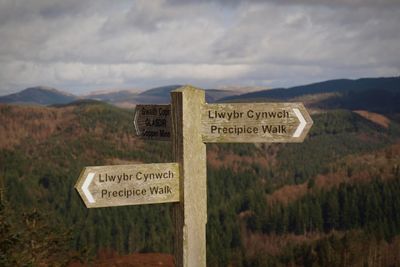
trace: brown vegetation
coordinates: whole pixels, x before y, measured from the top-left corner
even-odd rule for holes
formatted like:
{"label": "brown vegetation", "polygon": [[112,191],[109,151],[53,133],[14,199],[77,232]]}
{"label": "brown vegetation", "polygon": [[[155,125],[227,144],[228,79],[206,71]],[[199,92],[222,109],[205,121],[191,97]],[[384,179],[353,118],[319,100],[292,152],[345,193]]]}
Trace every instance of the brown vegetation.
{"label": "brown vegetation", "polygon": [[90,135],[91,138],[106,139],[113,142],[117,148],[130,149],[135,149],[143,147],[143,143],[134,136],[133,132],[117,136],[111,133],[107,133],[108,129],[102,124],[96,123],[90,128],[84,128],[78,117],[82,112],[96,112],[97,106],[87,107],[85,111],[81,111],[77,112],[78,106],[57,107],[25,106],[0,104],[0,148],[12,149],[21,144],[35,144],[37,149],[37,145],[43,143],[51,137],[56,135],[63,134],[66,138],[75,139],[81,138],[85,135]]}
{"label": "brown vegetation", "polygon": [[173,260],[173,256],[169,254],[155,253],[134,253],[126,255],[119,255],[114,251],[108,250],[100,251],[97,257],[94,261],[89,264],[82,263],[76,262],[69,265],[69,267],[82,267],[86,266],[99,267],[154,267],[158,266],[163,267],[171,267],[175,266]]}
{"label": "brown vegetation", "polygon": [[364,110],[355,110],[354,112],[363,117],[385,128],[388,128],[390,123],[390,120],[386,117],[383,115],[376,113],[371,112]]}
{"label": "brown vegetation", "polygon": [[302,102],[304,105],[309,106],[310,106],[319,102],[335,97],[339,96],[338,95],[337,93],[321,93],[317,94],[312,94],[304,95],[297,97],[291,99],[291,101],[298,102]]}
{"label": "brown vegetation", "polygon": [[[306,235],[296,235],[292,234],[278,235],[267,235],[251,233],[246,237],[246,257],[251,259],[259,257],[264,254],[264,258],[280,256],[284,254],[287,247],[299,246],[306,245],[315,247],[310,251],[316,254],[318,250],[316,247],[319,242],[320,249],[322,240],[328,240],[333,238],[342,242],[343,247],[339,249],[338,248],[326,247],[328,255],[333,258],[341,258],[341,262],[346,266],[398,266],[400,259],[400,235],[389,242],[381,239],[366,237],[362,231],[354,230],[346,233],[338,231],[333,231],[329,233],[310,233]],[[303,266],[303,264],[299,263],[291,266]]]}
{"label": "brown vegetation", "polygon": [[116,158],[105,159],[105,164],[110,165],[122,165],[137,164],[141,164],[145,162],[134,160],[127,160]]}
{"label": "brown vegetation", "polygon": [[68,125],[74,124],[76,120],[75,116],[72,111],[72,107],[61,108],[63,109],[32,106],[17,106],[0,104],[0,148],[11,148],[20,144],[23,140],[28,139],[39,141],[43,141],[53,134],[63,129]]}
{"label": "brown vegetation", "polygon": [[277,145],[275,148],[271,148],[268,152],[264,150],[263,152],[253,156],[241,155],[236,154],[232,152],[220,151],[218,146],[214,146],[207,150],[207,162],[211,168],[218,169],[224,168],[228,168],[235,173],[248,170],[250,166],[254,165],[261,166],[264,168],[267,168],[275,165],[276,161]]}
{"label": "brown vegetation", "polygon": [[331,171],[326,174],[320,174],[313,178],[315,183],[313,187],[309,188],[308,181],[302,184],[286,185],[276,190],[271,194],[267,196],[267,200],[268,204],[281,203],[287,204],[297,200],[307,194],[312,192],[317,189],[329,189],[333,187],[338,186],[342,183],[355,183],[368,182],[378,177],[384,180],[391,179],[395,176],[394,171],[400,164],[400,143],[398,143],[381,150],[377,151],[373,153],[369,153],[355,156],[354,155],[348,156],[339,161],[331,164]]}
{"label": "brown vegetation", "polygon": [[284,234],[285,235],[269,234],[264,234],[248,232],[243,236],[244,242],[246,249],[247,257],[251,258],[256,256],[261,253],[267,254],[273,256],[277,256],[281,254],[283,249],[285,249],[288,245],[293,246],[302,244],[306,243],[308,244],[312,242],[322,238],[330,235],[331,234],[317,233],[309,233],[306,235]]}

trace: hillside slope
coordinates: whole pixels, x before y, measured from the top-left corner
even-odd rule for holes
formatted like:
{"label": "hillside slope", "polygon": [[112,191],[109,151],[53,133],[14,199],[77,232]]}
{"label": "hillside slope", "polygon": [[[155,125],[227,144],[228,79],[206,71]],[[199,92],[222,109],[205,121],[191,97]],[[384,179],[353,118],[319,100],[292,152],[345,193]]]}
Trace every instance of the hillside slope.
{"label": "hillside slope", "polygon": [[363,78],[355,80],[345,79],[331,80],[315,83],[287,88],[280,88],[263,90],[244,94],[237,96],[228,97],[222,100],[228,100],[230,101],[244,99],[271,98],[269,99],[290,99],[301,96],[311,94],[334,93],[342,93],[350,91],[361,91],[375,89],[385,89],[391,91],[400,91],[400,77],[392,77],[390,78]]}
{"label": "hillside slope", "polygon": [[[400,218],[392,211],[400,209],[400,189],[398,185],[400,160],[396,148],[399,142],[400,126],[394,121],[390,121],[387,128],[350,111],[335,110],[313,115],[314,125],[303,144],[213,144],[207,146],[208,170],[208,201],[207,252],[208,266],[245,266],[282,265],[304,261],[312,248],[333,247],[345,237],[354,236],[367,239],[362,243],[353,243],[336,250],[323,250],[314,261],[329,254],[338,258],[332,265],[340,264],[343,250],[354,254],[358,264],[362,263],[363,257],[355,248],[368,243],[373,254],[373,249],[389,253],[389,247],[397,246],[396,236],[400,233]],[[172,162],[170,142],[153,142],[138,140],[133,134],[132,111],[97,102],[82,102],[60,107],[32,107],[8,105],[0,105],[0,176],[5,179],[5,197],[18,214],[34,208],[57,220],[54,225],[73,228],[73,239],[69,245],[71,250],[87,248],[92,256],[104,248],[110,248],[122,254],[138,252],[151,252],[172,253],[173,227],[170,204],[135,206],[95,209],[86,209],[73,187],[80,172],[84,166],[89,166],[130,163]],[[379,204],[386,197],[391,199],[391,205],[385,211],[364,217],[359,215],[349,222],[340,220],[343,216],[335,202],[342,194],[347,194],[354,205],[349,207],[349,211],[357,210],[361,214],[370,214],[376,207],[373,201],[369,206],[363,206],[372,195]],[[289,193],[300,187],[302,191],[297,197],[289,200],[279,197],[279,192],[289,186]],[[282,247],[266,245],[271,239]],[[291,237],[299,241],[285,243]],[[19,225],[17,213],[14,223]],[[379,221],[381,228],[373,228]],[[313,231],[312,239],[307,236]],[[389,259],[382,256],[381,261]]]}

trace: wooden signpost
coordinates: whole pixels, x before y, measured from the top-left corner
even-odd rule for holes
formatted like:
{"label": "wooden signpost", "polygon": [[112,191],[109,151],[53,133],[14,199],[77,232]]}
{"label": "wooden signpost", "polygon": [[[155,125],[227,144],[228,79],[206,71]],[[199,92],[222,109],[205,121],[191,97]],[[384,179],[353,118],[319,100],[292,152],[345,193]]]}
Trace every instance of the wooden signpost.
{"label": "wooden signpost", "polygon": [[301,103],[251,103],[206,104],[204,90],[197,89],[190,86],[185,86],[171,92],[172,105],[137,105],[134,117],[135,133],[142,138],[152,140],[171,140],[174,159],[176,163],[88,167],[83,170],[75,186],[88,208],[157,203],[174,202],[175,240],[174,244],[175,263],[177,267],[206,267],[206,233],[207,211],[206,170],[206,150],[205,143],[228,142],[244,143],[257,142],[302,142],[310,129],[313,123],[311,118]]}

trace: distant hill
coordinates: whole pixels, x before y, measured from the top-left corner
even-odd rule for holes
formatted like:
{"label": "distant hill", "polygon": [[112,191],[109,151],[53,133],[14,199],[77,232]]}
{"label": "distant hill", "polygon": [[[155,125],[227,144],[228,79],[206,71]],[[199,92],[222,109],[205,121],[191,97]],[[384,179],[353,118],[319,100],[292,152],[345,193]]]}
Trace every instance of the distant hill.
{"label": "distant hill", "polygon": [[[364,110],[387,114],[400,113],[400,77],[391,77],[389,78],[364,78],[355,80],[345,79],[332,80],[287,88],[282,88],[268,89],[247,93],[239,93],[244,91],[239,91],[232,87],[232,90],[218,89],[205,89],[207,103],[220,102],[251,102],[274,101],[300,101],[310,107],[314,107],[320,109],[335,109]],[[88,95],[79,97],[65,93],[57,89],[41,86],[28,88],[18,93],[0,97],[0,103],[22,104],[53,105],[67,104],[74,101],[88,99],[100,101],[112,104],[118,106],[131,108],[138,104],[165,104],[170,103],[170,92],[180,87],[182,85],[169,85],[154,88],[138,93],[133,90],[124,90],[92,93]]]}
{"label": "distant hill", "polygon": [[180,85],[168,85],[170,86],[166,86],[154,88],[147,90],[139,94],[136,98],[136,103],[141,104],[167,104],[171,102],[170,97],[170,92],[182,86]]}
{"label": "distant hill", "polygon": [[217,89],[210,89],[206,90],[206,100],[208,103],[217,102],[217,101],[226,97],[233,96],[239,94],[238,92],[233,90]]}
{"label": "distant hill", "polygon": [[352,91],[361,91],[375,89],[383,89],[393,91],[393,90],[400,91],[400,77],[392,77],[390,78],[364,78],[355,80],[347,79],[330,80],[322,82],[315,83],[287,88],[278,88],[258,91],[224,98],[225,101],[248,99],[266,98],[273,99],[280,99],[287,100],[293,98],[312,94],[335,93],[342,93]]}
{"label": "distant hill", "polygon": [[[55,105],[64,105],[76,101],[93,100],[100,101],[123,107],[133,107],[137,104],[166,104],[171,102],[170,97],[170,92],[182,86],[180,85],[169,85],[150,89],[140,93],[138,93],[132,90],[124,90],[104,92],[99,92],[91,93],[87,95],[78,97],[53,88],[41,86],[33,87],[28,88],[20,92],[0,97],[0,103],[13,104]],[[208,89],[206,92],[206,102],[215,102],[219,99],[237,94],[234,90]]]}
{"label": "distant hill", "polygon": [[126,107],[128,108],[134,106],[136,103],[136,98],[138,94],[138,93],[128,90],[122,90],[118,91],[99,93],[95,93],[87,95],[82,98],[87,99],[88,99],[106,102],[117,106]]}
{"label": "distant hill", "polygon": [[375,112],[386,113],[393,113],[400,112],[400,77],[391,77],[389,78],[365,78],[354,80],[346,79],[332,80],[288,88],[280,88],[264,90],[223,98],[218,101],[225,102],[277,101],[299,101],[306,102],[312,97],[311,106],[323,109],[334,109],[341,108],[353,110],[359,109],[363,109]]}
{"label": "distant hill", "polygon": [[174,90],[180,87],[180,85],[172,85],[168,86],[160,87],[150,89],[143,92],[139,93],[129,90],[125,90],[115,91],[100,93],[94,93],[87,95],[82,98],[86,99],[91,99],[105,102],[113,104],[118,106],[127,107],[134,106],[137,104],[159,104],[170,103],[170,91]]}
{"label": "distant hill", "polygon": [[[170,96],[170,92],[182,86],[183,85],[169,85],[165,86],[153,88],[140,93],[135,93],[131,91],[126,90],[107,93],[99,94],[92,94],[84,97],[111,103],[120,106],[126,106],[140,104],[167,104],[171,102]],[[230,96],[237,94],[237,92],[232,90],[212,89],[206,89],[206,101],[211,103],[216,101],[222,98]]]}
{"label": "distant hill", "polygon": [[363,110],[385,114],[394,114],[400,112],[400,87],[398,91],[387,89],[384,87],[381,88],[371,89],[360,91],[361,90],[348,91],[336,96],[316,102],[313,106],[318,108],[325,109],[334,109]]}
{"label": "distant hill", "polygon": [[20,92],[0,97],[0,103],[21,104],[27,104],[46,105],[61,104],[65,104],[73,101],[77,99],[77,97],[73,95],[63,92],[53,88],[41,86],[31,87],[24,90]]}
{"label": "distant hill", "polygon": [[[138,103],[145,104],[156,103],[170,103],[170,92],[182,86],[183,85],[169,85],[171,86],[166,86],[154,88],[146,91],[138,95],[136,99]],[[215,102],[220,99],[225,97],[232,96],[237,94],[237,92],[231,90],[213,89],[206,89],[205,91],[206,97],[206,101],[210,103]]]}

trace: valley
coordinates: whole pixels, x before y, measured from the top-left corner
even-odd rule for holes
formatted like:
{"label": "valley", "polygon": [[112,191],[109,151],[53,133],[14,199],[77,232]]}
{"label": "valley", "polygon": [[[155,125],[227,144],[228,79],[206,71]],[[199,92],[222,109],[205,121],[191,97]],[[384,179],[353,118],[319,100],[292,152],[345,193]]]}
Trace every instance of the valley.
{"label": "valley", "polygon": [[[310,104],[314,124],[303,144],[207,144],[207,189],[208,193],[207,256],[208,266],[306,266],[310,265],[331,266],[395,265],[399,260],[400,236],[400,160],[400,126],[397,113],[392,110],[376,108],[376,105],[357,110],[327,107],[323,109]],[[0,176],[3,186],[3,203],[0,210],[1,222],[1,244],[8,244],[6,249],[2,250],[0,260],[8,264],[21,265],[32,261],[44,265],[51,265],[56,262],[71,266],[81,266],[91,262],[98,266],[118,263],[122,266],[139,262],[151,266],[153,258],[172,265],[173,224],[171,216],[172,204],[132,206],[92,209],[86,209],[73,187],[83,167],[112,164],[171,162],[170,142],[144,141],[134,137],[133,111],[97,101],[55,106],[40,106],[0,104]],[[154,194],[168,193],[168,188],[152,188]],[[162,179],[167,179],[168,173],[161,173]],[[25,240],[34,240],[35,247]],[[55,244],[64,244],[53,250]],[[43,251],[35,254],[36,249]]]}

